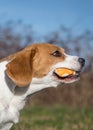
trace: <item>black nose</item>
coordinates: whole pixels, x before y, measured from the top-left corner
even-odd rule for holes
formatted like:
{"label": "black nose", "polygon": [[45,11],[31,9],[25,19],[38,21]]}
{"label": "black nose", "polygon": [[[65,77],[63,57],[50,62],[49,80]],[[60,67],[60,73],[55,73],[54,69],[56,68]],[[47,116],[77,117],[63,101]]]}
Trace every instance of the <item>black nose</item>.
{"label": "black nose", "polygon": [[83,66],[85,65],[85,59],[83,58],[79,58],[78,60],[82,67]]}

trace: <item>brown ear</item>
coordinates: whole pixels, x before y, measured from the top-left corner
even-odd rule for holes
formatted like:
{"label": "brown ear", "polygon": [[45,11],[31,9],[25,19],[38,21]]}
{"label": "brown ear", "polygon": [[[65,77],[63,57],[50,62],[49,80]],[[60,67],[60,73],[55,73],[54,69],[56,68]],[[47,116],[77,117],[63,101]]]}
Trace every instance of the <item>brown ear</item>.
{"label": "brown ear", "polygon": [[32,67],[33,62],[33,58],[36,52],[35,50],[25,50],[21,52],[16,55],[14,59],[10,62],[8,63],[6,67],[7,67],[6,72],[10,79],[12,79],[13,82],[20,87],[24,87],[30,84],[32,78],[33,66]]}

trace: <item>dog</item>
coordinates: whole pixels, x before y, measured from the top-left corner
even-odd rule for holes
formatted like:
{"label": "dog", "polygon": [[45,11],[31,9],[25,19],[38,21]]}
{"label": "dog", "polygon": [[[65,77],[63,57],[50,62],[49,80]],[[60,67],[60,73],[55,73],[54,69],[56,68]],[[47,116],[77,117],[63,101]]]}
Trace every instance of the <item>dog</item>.
{"label": "dog", "polygon": [[[75,56],[68,55],[66,54],[64,49],[54,45],[52,45],[48,43],[39,43],[37,44],[33,44],[29,46],[28,46],[21,51],[11,55],[5,58],[0,60],[0,130],[10,130],[13,124],[19,122],[19,114],[20,110],[24,107],[26,100],[27,96],[35,93],[45,88],[52,87],[56,87],[61,84],[66,83],[71,83],[80,79],[80,73],[86,61],[82,58]],[[62,69],[60,68],[66,68],[73,71],[73,73],[69,75],[61,76],[54,70],[58,69]]]}

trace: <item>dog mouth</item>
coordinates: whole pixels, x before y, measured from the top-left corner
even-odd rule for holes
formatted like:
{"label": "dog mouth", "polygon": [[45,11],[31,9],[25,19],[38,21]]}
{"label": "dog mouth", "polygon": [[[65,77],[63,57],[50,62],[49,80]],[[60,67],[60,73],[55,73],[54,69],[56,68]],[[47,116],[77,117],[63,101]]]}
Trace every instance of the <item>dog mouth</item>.
{"label": "dog mouth", "polygon": [[79,80],[80,76],[80,71],[77,71],[66,68],[56,68],[53,73],[54,77],[58,79],[57,80],[61,81],[59,82],[69,83],[73,82],[77,80]]}

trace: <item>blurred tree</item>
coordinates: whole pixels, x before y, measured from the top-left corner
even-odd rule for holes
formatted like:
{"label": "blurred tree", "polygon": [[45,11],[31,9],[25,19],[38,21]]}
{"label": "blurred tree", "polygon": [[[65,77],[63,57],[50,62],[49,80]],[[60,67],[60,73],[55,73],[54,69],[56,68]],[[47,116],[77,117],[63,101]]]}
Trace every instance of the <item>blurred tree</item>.
{"label": "blurred tree", "polygon": [[[74,35],[72,29],[67,28],[63,26],[61,26],[58,30],[47,35],[41,38],[42,40],[43,38],[45,42],[49,42],[51,44],[55,44],[63,47],[66,51],[67,52],[71,54],[75,54],[80,56],[85,57],[85,58],[87,62],[87,70],[88,70],[92,69],[93,63],[93,54],[92,56],[93,50],[93,32],[89,30],[83,31],[85,32],[79,35]],[[35,37],[34,32],[31,25],[27,25],[23,24],[21,20],[15,23],[11,20],[2,26],[0,26],[0,58],[1,58],[17,51],[18,51],[23,48],[29,44],[34,43],[32,42],[36,41],[37,37]]]}
{"label": "blurred tree", "polygon": [[18,51],[23,48],[29,44],[31,44],[33,41],[34,36],[33,35],[33,31],[31,26],[24,25],[20,22],[14,23],[12,21],[8,21],[6,24],[0,27],[0,58],[4,57],[8,55],[16,52],[17,51]]}

